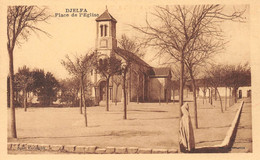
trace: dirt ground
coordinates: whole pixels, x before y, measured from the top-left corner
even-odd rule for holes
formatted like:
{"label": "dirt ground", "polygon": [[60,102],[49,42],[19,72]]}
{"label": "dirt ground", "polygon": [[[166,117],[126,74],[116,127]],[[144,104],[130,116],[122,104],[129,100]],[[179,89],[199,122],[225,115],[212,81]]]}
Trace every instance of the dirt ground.
{"label": "dirt ground", "polygon": [[[109,112],[106,111],[105,106],[89,107],[87,109],[88,121],[88,127],[84,127],[84,116],[79,114],[79,108],[28,108],[27,112],[20,108],[16,108],[16,116],[18,139],[12,139],[8,138],[8,142],[19,142],[43,144],[56,144],[69,145],[67,144],[104,147],[112,146],[115,147],[132,147],[163,148],[167,149],[174,148],[178,148],[178,136],[179,112],[178,103],[173,104],[172,102],[168,104],[164,103],[159,104],[157,103],[129,103],[128,108],[128,119],[123,121],[123,105],[119,103],[117,106],[111,103]],[[228,108],[224,113],[221,113],[220,108],[209,105],[208,103],[202,104],[202,99],[198,103],[198,119],[199,128],[194,130],[195,136],[196,146],[202,146],[220,144],[224,138],[236,113],[238,108],[238,104]],[[191,114],[193,116],[193,106],[191,101],[189,103]]]}

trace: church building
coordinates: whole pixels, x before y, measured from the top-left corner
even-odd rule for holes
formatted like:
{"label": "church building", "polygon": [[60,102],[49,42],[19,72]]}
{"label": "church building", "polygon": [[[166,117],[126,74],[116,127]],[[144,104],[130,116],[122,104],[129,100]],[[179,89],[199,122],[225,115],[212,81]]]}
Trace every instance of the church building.
{"label": "church building", "polygon": [[[146,102],[165,101],[169,101],[171,98],[171,91],[172,87],[171,78],[171,72],[170,68],[154,68],[148,64],[134,53],[123,49],[119,48],[117,44],[116,33],[116,27],[117,21],[106,9],[104,13],[99,16],[96,20],[96,43],[95,47],[97,54],[102,55],[100,58],[114,56],[124,62],[130,59],[132,60],[130,68],[127,73],[126,83],[127,93],[127,102]],[[99,105],[101,101],[106,101],[106,80],[97,70],[92,72],[91,76],[91,80],[93,84],[92,93],[96,105]],[[115,76],[111,77],[109,87],[109,100],[113,102],[122,102],[123,100],[122,79],[120,75]]]}

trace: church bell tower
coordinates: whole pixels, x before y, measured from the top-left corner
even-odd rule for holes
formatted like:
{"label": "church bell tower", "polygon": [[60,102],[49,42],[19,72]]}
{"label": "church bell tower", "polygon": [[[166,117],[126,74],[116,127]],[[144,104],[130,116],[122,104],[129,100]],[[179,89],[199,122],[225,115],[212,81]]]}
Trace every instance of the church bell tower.
{"label": "church bell tower", "polygon": [[112,17],[112,15],[108,12],[107,8],[103,14],[102,14],[97,18],[96,19],[96,49],[99,53],[104,55],[109,56],[113,55],[113,49],[117,47],[116,32],[116,23],[117,23],[116,19]]}

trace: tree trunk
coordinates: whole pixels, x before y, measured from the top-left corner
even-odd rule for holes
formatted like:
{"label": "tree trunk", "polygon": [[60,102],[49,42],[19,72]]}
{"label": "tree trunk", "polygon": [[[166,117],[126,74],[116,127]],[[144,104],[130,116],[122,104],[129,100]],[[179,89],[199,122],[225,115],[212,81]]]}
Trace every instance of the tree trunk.
{"label": "tree trunk", "polygon": [[143,84],[143,93],[142,98],[143,96],[143,102],[145,102],[145,75],[143,73],[143,82],[142,80]]}
{"label": "tree trunk", "polygon": [[213,91],[211,87],[210,98],[210,104],[213,105]]}
{"label": "tree trunk", "polygon": [[140,77],[138,73],[137,72],[138,79],[137,77],[138,81],[137,87],[136,91],[137,99],[137,104],[139,104],[139,92],[140,86],[139,88],[140,84]]}
{"label": "tree trunk", "polygon": [[128,101],[126,102],[131,102],[132,100],[132,68],[129,68],[129,73],[130,71],[129,75],[129,79],[128,83],[129,85],[128,84],[129,89],[128,94]]}
{"label": "tree trunk", "polygon": [[[204,88],[203,93],[203,104],[206,103],[206,88]],[[205,102],[204,103],[204,101],[205,101]]]}
{"label": "tree trunk", "polygon": [[214,98],[215,96],[215,101],[217,101],[217,90],[215,88]]}
{"label": "tree trunk", "polygon": [[227,110],[227,87],[225,87],[225,110]]}
{"label": "tree trunk", "polygon": [[209,100],[208,98],[209,102],[210,103],[211,103],[210,98],[210,88],[208,88],[209,96]]}
{"label": "tree trunk", "polygon": [[220,101],[221,110],[222,114],[224,112],[223,109],[221,97],[219,92],[217,88],[215,88],[215,91],[218,93]]}
{"label": "tree trunk", "polygon": [[238,88],[235,88],[233,89],[234,93],[234,103],[237,103],[237,92]]}
{"label": "tree trunk", "polygon": [[[184,54],[185,53],[181,52],[181,57],[180,64],[181,62],[180,73],[180,84],[179,88],[180,86],[179,95],[179,121],[181,121],[182,115],[181,108],[183,104],[183,87],[184,87],[183,83],[185,82],[183,82],[184,78],[183,80],[184,76]],[[178,136],[178,142],[182,141],[181,140],[181,138],[179,134]],[[180,151],[181,151],[181,147],[180,142],[178,146],[179,150]],[[178,132],[180,129],[180,125],[178,125]]]}
{"label": "tree trunk", "polygon": [[159,97],[159,105],[161,105],[161,84],[160,84]]}
{"label": "tree trunk", "polygon": [[106,92],[106,110],[109,111],[109,81],[110,77],[108,77],[106,81],[107,85],[106,83],[106,89],[107,87]]}
{"label": "tree trunk", "polygon": [[116,92],[115,101],[115,105],[117,105],[117,101],[118,89],[118,85],[116,85]]}
{"label": "tree trunk", "polygon": [[196,90],[196,85],[195,80],[191,71],[190,70],[190,75],[192,80],[193,92],[194,106],[194,118],[196,130],[198,128],[198,124],[197,113],[197,105]]}
{"label": "tree trunk", "polygon": [[13,62],[13,51],[9,48],[8,47],[9,57],[9,68],[10,84],[10,109],[11,113],[10,111],[11,117],[11,138],[17,138],[16,125],[15,113],[14,98],[14,94],[13,81],[14,77]]}
{"label": "tree trunk", "polygon": [[80,105],[80,114],[83,114],[82,109],[82,84],[83,86],[82,82],[83,83],[80,79],[80,103],[79,101]]}
{"label": "tree trunk", "polygon": [[81,86],[82,92],[82,100],[84,108],[84,112],[85,124],[86,128],[88,126],[87,123],[87,116],[86,103],[85,98],[84,83],[84,78],[82,74],[81,78],[82,88]]}
{"label": "tree trunk", "polygon": [[165,94],[166,92],[165,98],[166,96],[166,102],[168,105],[168,89],[166,89]]}
{"label": "tree trunk", "polygon": [[175,93],[174,88],[172,88],[173,92],[173,105],[175,102]]}
{"label": "tree trunk", "polygon": [[126,92],[126,93],[126,103],[128,106],[129,96],[128,92]]}
{"label": "tree trunk", "polygon": [[9,109],[10,107],[10,77],[8,74],[7,81],[7,105]]}
{"label": "tree trunk", "polygon": [[123,119],[127,119],[127,102],[126,87],[125,85],[126,81],[125,83],[126,79],[126,71],[124,71],[123,76],[123,89],[124,103],[124,114]]}
{"label": "tree trunk", "polygon": [[230,86],[229,99],[229,107],[233,106],[232,105],[231,101],[232,97],[231,92],[231,88]]}
{"label": "tree trunk", "polygon": [[180,84],[179,99],[179,116],[180,120],[182,116],[181,110],[181,106],[183,105],[183,87],[184,87],[183,85],[184,81],[183,83],[184,73],[184,60],[183,56],[184,56],[182,52],[181,55],[182,53],[181,60],[180,75]]}
{"label": "tree trunk", "polygon": [[24,110],[26,113],[27,109],[27,96],[26,89],[23,89],[23,102]]}

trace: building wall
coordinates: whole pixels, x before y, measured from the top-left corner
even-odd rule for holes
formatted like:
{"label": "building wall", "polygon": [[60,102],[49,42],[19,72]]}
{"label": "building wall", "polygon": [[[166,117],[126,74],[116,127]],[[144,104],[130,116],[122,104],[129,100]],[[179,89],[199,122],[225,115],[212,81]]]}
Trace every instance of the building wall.
{"label": "building wall", "polygon": [[166,101],[171,99],[171,88],[170,79],[168,78],[150,78],[149,83],[149,92],[148,90],[149,97],[149,101],[153,102],[154,101]]}
{"label": "building wall", "polygon": [[[115,81],[114,83],[113,81],[113,85],[112,94],[113,94],[112,99],[113,102],[118,101],[116,102],[121,102],[122,96],[123,96],[122,85],[122,81],[120,81],[120,85],[118,82],[117,84],[119,85],[116,85]],[[116,78],[116,76],[112,77],[115,78]]]}
{"label": "building wall", "polygon": [[[139,71],[139,66],[135,64],[131,68],[129,80],[130,82],[130,89],[129,94],[130,92],[130,97],[131,101],[132,101],[136,102],[137,100],[137,95],[139,99],[139,101],[143,101],[143,99],[145,95],[144,95],[145,93],[144,92],[148,92],[146,90],[144,91],[145,87],[143,84],[143,82],[144,80],[146,84],[147,83],[144,78],[144,73],[143,73]],[[146,100],[146,97],[145,98]]]}
{"label": "building wall", "polygon": [[[247,93],[250,89],[251,91],[251,87],[239,87],[238,92],[237,90],[238,94],[237,95],[239,94],[239,90],[243,91],[242,92],[242,97],[247,97]],[[220,96],[224,97],[226,93],[226,87],[218,87],[218,89]],[[199,89],[199,96],[203,97],[204,96],[203,92],[203,88],[201,86]],[[227,88],[227,96],[229,96],[230,94],[230,90],[231,89]],[[209,90],[207,89],[206,93],[206,97],[210,96],[209,95]],[[231,94],[232,94],[232,88],[231,90]],[[213,94],[215,93],[213,90]]]}
{"label": "building wall", "polygon": [[160,78],[151,78],[149,82],[150,89],[149,90],[149,100],[152,101],[159,101],[159,98],[162,102],[164,99],[164,87],[165,85],[162,79]]}
{"label": "building wall", "polygon": [[[238,94],[239,96],[239,90],[243,91],[242,92],[242,97],[247,97],[248,95],[248,91],[250,90],[251,91],[251,86],[247,87],[239,87],[238,92],[237,96]],[[251,93],[252,93],[253,92],[251,92]]]}

